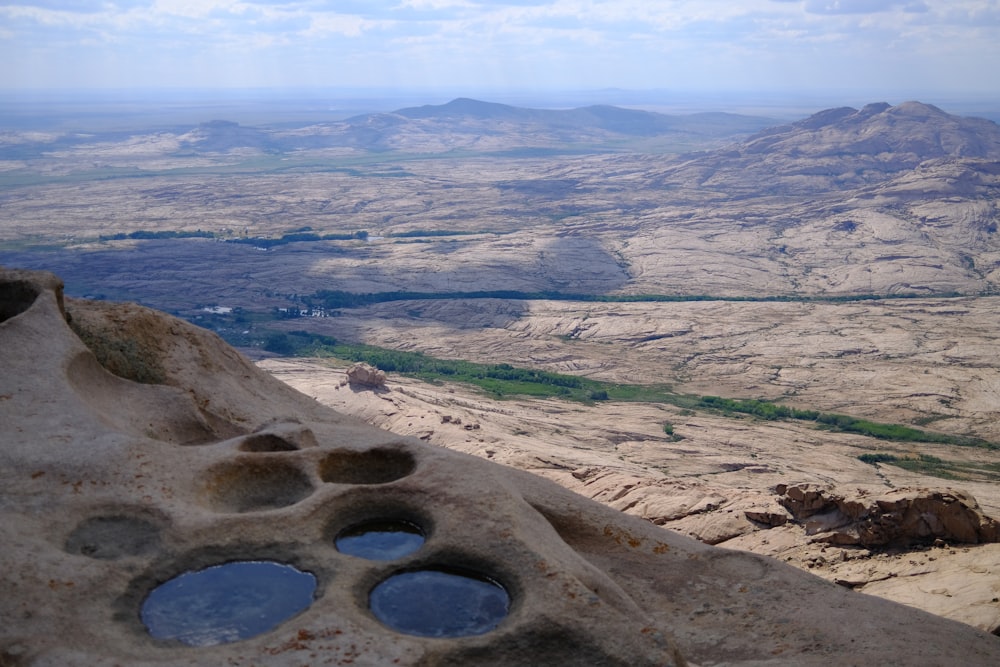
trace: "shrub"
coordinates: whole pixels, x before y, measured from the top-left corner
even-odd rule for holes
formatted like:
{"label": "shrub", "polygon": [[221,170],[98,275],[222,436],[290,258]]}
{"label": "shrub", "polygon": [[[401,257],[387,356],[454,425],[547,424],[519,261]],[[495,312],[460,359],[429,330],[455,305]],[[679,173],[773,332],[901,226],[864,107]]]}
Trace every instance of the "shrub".
{"label": "shrub", "polygon": [[857,457],[860,461],[873,465],[879,463],[890,463],[895,462],[899,459],[894,455],[886,453],[876,453],[874,454],[863,454]]}
{"label": "shrub", "polygon": [[273,353],[281,355],[291,355],[295,353],[295,347],[291,339],[286,333],[276,332],[268,335],[263,346],[264,350]]}

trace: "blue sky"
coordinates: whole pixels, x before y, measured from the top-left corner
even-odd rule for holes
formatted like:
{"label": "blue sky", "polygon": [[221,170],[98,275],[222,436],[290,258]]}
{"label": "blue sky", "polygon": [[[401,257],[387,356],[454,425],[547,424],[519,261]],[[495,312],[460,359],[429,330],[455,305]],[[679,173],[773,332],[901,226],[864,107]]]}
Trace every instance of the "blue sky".
{"label": "blue sky", "polygon": [[0,0],[0,89],[10,91],[44,88],[125,88],[368,87],[422,89],[535,90],[622,88],[697,91],[847,91],[922,96],[966,94],[1000,97],[1000,0],[496,0],[81,0]]}

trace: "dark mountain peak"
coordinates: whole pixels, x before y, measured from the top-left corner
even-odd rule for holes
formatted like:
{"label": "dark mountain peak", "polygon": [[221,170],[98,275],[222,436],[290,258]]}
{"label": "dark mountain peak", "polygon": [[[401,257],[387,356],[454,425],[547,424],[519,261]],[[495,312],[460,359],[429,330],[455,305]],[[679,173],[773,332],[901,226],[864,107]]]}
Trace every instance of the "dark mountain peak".
{"label": "dark mountain peak", "polygon": [[452,118],[458,116],[464,116],[483,119],[522,116],[527,110],[498,103],[486,102],[468,98],[457,98],[443,105],[426,105],[401,109],[394,113],[411,119],[424,118]]}

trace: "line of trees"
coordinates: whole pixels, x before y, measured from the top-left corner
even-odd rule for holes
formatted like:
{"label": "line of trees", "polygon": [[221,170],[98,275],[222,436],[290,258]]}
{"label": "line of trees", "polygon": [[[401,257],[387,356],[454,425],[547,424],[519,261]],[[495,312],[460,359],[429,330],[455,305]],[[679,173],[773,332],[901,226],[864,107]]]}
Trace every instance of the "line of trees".
{"label": "line of trees", "polygon": [[140,230],[128,233],[118,233],[110,235],[102,235],[98,238],[103,241],[114,240],[122,240],[137,239],[141,240],[160,239],[197,238],[215,238],[215,233],[208,231],[199,230],[192,231],[184,231],[172,230],[156,231]]}
{"label": "line of trees", "polygon": [[360,230],[352,233],[338,233],[320,234],[309,231],[299,231],[284,234],[279,238],[261,237],[242,237],[225,240],[231,243],[248,244],[258,247],[270,248],[295,242],[309,242],[333,240],[367,240],[369,235],[367,231]]}
{"label": "line of trees", "polygon": [[[421,292],[400,290],[372,293],[359,293],[336,290],[321,290],[303,298],[306,303],[323,306],[329,309],[362,307],[386,302],[416,300],[498,299],[515,300],[543,300],[616,303],[647,302],[689,302],[712,301],[753,302],[841,302],[924,297],[928,295],[907,294],[881,295],[872,294],[832,296],[791,296],[787,295],[754,297],[748,296],[673,295],[653,294],[592,294],[570,293],[547,290],[530,292],[514,290],[491,290],[435,292]],[[954,293],[935,295],[939,297],[953,297],[961,295]]]}

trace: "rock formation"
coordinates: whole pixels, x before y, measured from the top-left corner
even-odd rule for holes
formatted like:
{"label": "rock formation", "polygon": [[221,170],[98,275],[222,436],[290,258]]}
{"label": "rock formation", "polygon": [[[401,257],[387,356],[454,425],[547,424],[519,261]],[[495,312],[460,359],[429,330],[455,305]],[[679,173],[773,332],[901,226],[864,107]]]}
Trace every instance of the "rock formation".
{"label": "rock formation", "polygon": [[[868,546],[909,543],[918,541],[939,540],[973,544],[1000,541],[1000,523],[981,512],[974,498],[958,490],[912,489],[895,489],[877,495],[861,490],[853,494],[842,494],[811,484],[782,485],[775,489],[780,496],[780,501],[796,520],[802,522],[814,541],[840,545],[859,545]],[[751,516],[747,518],[764,521],[773,525],[781,525],[780,515]]]}
{"label": "rock formation", "polygon": [[[996,638],[961,624],[850,591],[773,560],[704,545],[587,500],[537,477],[368,426],[324,407],[256,368],[209,332],[142,307],[62,299],[60,281],[50,274],[2,271],[0,279],[0,532],[4,544],[0,584],[0,665],[350,664],[357,665],[657,665],[998,664],[1000,648]],[[317,588],[307,608],[262,634],[203,647],[151,636],[140,613],[151,591],[178,575],[237,560],[282,562],[312,574]],[[469,637],[433,637],[392,630],[371,611],[371,593],[396,574],[427,570],[471,572],[503,587],[510,598],[509,613],[492,629]],[[427,542],[410,555],[380,561],[340,553],[333,540],[346,529],[372,519],[402,521],[421,527]]]}
{"label": "rock formation", "polygon": [[384,388],[386,381],[386,373],[366,363],[360,362],[354,364],[348,368],[346,373],[350,384],[371,388]]}

